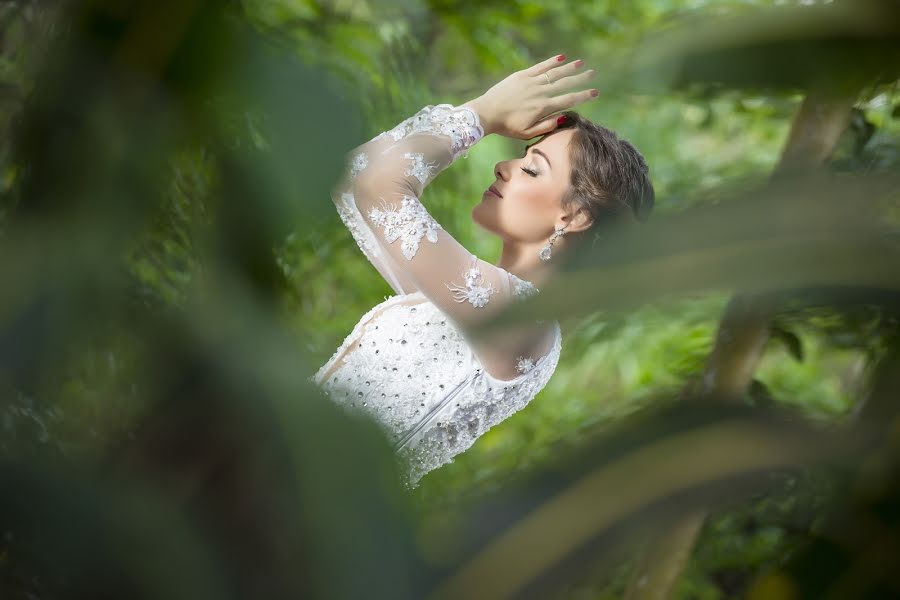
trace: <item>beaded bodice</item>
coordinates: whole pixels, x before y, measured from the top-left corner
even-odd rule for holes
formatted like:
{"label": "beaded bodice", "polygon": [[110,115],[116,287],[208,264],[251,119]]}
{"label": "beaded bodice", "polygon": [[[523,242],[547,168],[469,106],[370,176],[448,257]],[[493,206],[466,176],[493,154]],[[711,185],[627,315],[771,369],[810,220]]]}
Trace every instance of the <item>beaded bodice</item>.
{"label": "beaded bodice", "polygon": [[[501,380],[486,372],[457,327],[419,292],[413,294],[390,297],[366,313],[332,358],[313,377],[328,396],[348,411],[370,416],[382,427],[406,469],[409,487],[415,487],[424,474],[448,462],[472,445],[483,433],[526,405],[546,384],[556,367],[561,346],[561,335],[558,323],[552,325],[553,342],[550,351],[542,357],[521,357],[520,375],[511,380]],[[352,350],[326,382],[321,379],[347,349]],[[409,302],[420,298],[421,302],[410,306]]]}

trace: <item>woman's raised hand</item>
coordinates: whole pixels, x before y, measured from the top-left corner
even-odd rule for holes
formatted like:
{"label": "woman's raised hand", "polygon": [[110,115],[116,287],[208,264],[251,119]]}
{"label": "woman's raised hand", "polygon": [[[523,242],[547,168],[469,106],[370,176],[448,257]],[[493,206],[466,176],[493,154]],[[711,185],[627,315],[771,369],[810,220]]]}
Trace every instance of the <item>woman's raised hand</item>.
{"label": "woman's raised hand", "polygon": [[579,90],[595,73],[594,69],[583,70],[584,64],[581,60],[565,63],[565,55],[557,55],[523,70],[515,72],[496,84],[479,97],[464,104],[477,112],[486,134],[497,133],[504,136],[526,140],[553,131],[557,126],[557,113],[593,99],[598,93],[596,89]]}

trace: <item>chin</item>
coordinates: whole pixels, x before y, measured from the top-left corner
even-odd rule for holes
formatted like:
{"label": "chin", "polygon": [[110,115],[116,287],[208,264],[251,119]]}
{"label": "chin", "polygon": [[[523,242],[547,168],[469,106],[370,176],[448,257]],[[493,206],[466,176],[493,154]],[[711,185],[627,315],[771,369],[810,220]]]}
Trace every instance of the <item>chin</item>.
{"label": "chin", "polygon": [[471,217],[474,222],[485,231],[497,236],[505,242],[510,238],[504,228],[500,223],[498,218],[499,216],[497,207],[493,204],[482,201],[478,204],[474,206],[471,212]]}
{"label": "chin", "polygon": [[473,207],[471,213],[471,217],[474,222],[483,229],[492,233],[496,233],[495,229],[491,225],[490,221],[485,220],[484,208],[484,202],[481,202]]}

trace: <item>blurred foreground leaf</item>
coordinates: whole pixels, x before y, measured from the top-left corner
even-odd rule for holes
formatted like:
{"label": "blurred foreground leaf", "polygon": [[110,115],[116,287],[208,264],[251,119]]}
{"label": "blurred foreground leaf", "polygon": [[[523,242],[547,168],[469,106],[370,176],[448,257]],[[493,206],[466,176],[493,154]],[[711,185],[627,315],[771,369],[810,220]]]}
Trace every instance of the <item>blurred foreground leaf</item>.
{"label": "blurred foreground leaf", "polygon": [[628,419],[606,435],[578,447],[560,451],[552,464],[511,482],[502,493],[474,499],[448,515],[433,517],[426,549],[444,576],[430,598],[466,598],[550,597],[553,591],[581,573],[585,565],[618,549],[621,544],[673,521],[698,507],[728,503],[767,490],[774,472],[805,468],[815,464],[850,465],[876,441],[864,428],[815,428],[784,412],[755,410],[709,402],[671,403]]}
{"label": "blurred foreground leaf", "polygon": [[894,302],[900,292],[900,249],[887,224],[878,219],[878,210],[885,202],[896,201],[899,180],[893,176],[860,178],[817,175],[802,178],[780,179],[711,206],[693,208],[674,215],[663,215],[639,226],[611,231],[591,249],[586,244],[572,252],[572,259],[540,295],[514,306],[480,331],[530,317],[569,317],[599,310],[627,310],[667,295],[703,290],[741,290],[749,292],[767,292],[816,286],[845,286],[887,291]]}
{"label": "blurred foreground leaf", "polygon": [[893,0],[852,0],[805,6],[787,6],[738,10],[725,15],[695,17],[676,24],[663,33],[648,37],[611,77],[610,86],[659,91],[696,84],[736,88],[801,90],[814,87],[851,88],[861,83],[889,83],[900,77],[900,6]]}

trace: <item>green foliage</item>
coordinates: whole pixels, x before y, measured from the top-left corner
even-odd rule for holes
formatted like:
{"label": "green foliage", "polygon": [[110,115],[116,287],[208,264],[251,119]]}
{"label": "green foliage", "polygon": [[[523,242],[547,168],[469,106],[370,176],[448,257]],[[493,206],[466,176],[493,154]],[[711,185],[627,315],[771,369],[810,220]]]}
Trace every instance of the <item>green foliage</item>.
{"label": "green foliage", "polygon": [[[622,598],[631,572],[627,558],[609,558],[616,528],[639,533],[641,521],[663,524],[670,494],[692,492],[695,505],[715,505],[677,589],[677,598],[734,598],[767,571],[812,590],[804,564],[820,565],[832,499],[864,498],[851,523],[868,523],[879,500],[892,507],[891,452],[878,447],[880,431],[896,423],[890,356],[897,339],[896,227],[900,222],[897,188],[879,188],[900,166],[896,27],[831,17],[827,2],[676,0],[549,2],[246,0],[241,3],[134,3],[130,12],[87,1],[56,6],[17,1],[0,8],[0,243],[4,292],[0,297],[0,479],[8,493],[0,504],[0,589],[5,597],[67,597],[81,585],[94,594],[208,597],[413,597],[452,580],[434,564],[465,574],[466,560],[481,564],[460,523],[505,523],[527,529],[529,514],[515,508],[549,506],[592,475],[607,487],[582,502],[610,510],[594,531],[599,541],[557,585],[570,598]],[[452,463],[428,475],[412,497],[400,494],[389,449],[375,424],[340,413],[302,379],[330,356],[359,317],[391,291],[355,245],[327,198],[343,152],[430,103],[466,101],[506,74],[557,52],[582,57],[602,72],[601,99],[582,112],[633,142],[647,158],[659,200],[648,240],[614,236],[531,309],[563,314],[563,353],[554,378],[530,405],[484,435]],[[747,288],[779,293],[776,327],[739,409],[693,404],[731,290]],[[868,77],[824,177],[768,183],[809,82],[849,70],[848,81]],[[462,243],[487,261],[499,255],[500,243],[473,224],[469,210],[492,179],[495,162],[521,153],[522,141],[488,138],[428,188],[428,210]],[[866,449],[828,428],[852,424],[867,407],[879,416],[860,425]],[[738,436],[707,444],[701,433],[746,417]],[[656,459],[622,475],[622,461],[656,449]],[[765,487],[752,471],[781,469]],[[842,453],[847,471],[819,467]],[[757,493],[734,497],[729,484],[746,484]],[[864,543],[854,540],[846,556],[867,555]],[[618,505],[630,490],[645,504]],[[504,517],[477,512],[494,501]],[[86,552],[79,539],[99,539],[95,552]],[[681,453],[659,450],[682,439]],[[191,577],[169,577],[188,563]],[[541,546],[531,537],[517,551]]]}

